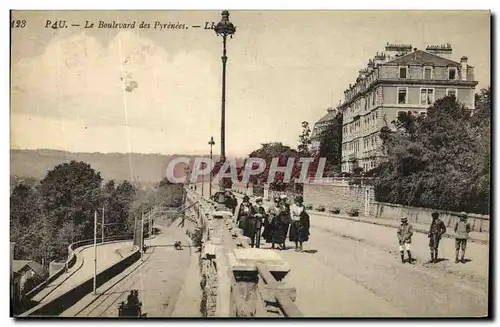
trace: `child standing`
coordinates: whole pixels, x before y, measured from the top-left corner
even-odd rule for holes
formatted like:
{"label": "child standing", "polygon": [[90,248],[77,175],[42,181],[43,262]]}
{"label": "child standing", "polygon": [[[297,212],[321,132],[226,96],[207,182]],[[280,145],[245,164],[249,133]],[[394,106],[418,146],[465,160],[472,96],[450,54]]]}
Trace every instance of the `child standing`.
{"label": "child standing", "polygon": [[465,263],[465,259],[464,259],[467,242],[469,232],[471,231],[470,225],[467,221],[467,215],[464,211],[460,215],[460,219],[455,225],[454,230],[456,234],[455,239],[455,246],[456,252],[455,263],[459,263],[459,254],[461,248],[462,250],[461,260],[460,258],[461,263]]}
{"label": "child standing", "polygon": [[405,263],[404,256],[404,251],[406,250],[408,254],[409,259],[409,263],[412,263],[411,248],[411,238],[413,234],[413,229],[412,225],[408,223],[408,219],[406,217],[402,217],[401,219],[401,223],[398,229],[397,234],[399,242],[399,249],[401,257],[402,263]]}

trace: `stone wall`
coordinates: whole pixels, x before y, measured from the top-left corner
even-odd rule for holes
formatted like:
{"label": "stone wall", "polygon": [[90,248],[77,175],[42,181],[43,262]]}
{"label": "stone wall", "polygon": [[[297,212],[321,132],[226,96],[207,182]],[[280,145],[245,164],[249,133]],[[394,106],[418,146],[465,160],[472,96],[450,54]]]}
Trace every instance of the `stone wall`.
{"label": "stone wall", "polygon": [[[217,308],[218,282],[218,275],[215,255],[212,250],[213,246],[210,245],[213,232],[211,220],[213,219],[208,214],[211,209],[209,205],[200,198],[202,183],[197,185],[197,192],[189,191],[186,197],[186,205],[195,204],[188,209],[188,214],[192,216],[196,222],[195,234],[202,233],[196,236],[201,238],[199,258],[201,280],[200,284],[201,292],[200,313],[205,317],[215,316]],[[192,240],[194,244],[199,243],[195,240]],[[205,186],[208,188],[208,182]],[[209,196],[208,193],[204,195]]]}
{"label": "stone wall", "polygon": [[304,184],[304,189],[303,193],[304,197],[304,203],[307,205],[312,205],[314,209],[319,206],[324,206],[327,211],[336,207],[340,208],[342,214],[344,213],[352,208],[359,210],[360,214],[363,214],[365,210],[366,196],[366,192],[368,192],[370,202],[373,201],[373,191],[371,187],[358,185],[350,185],[347,183],[333,183],[309,184]]}
{"label": "stone wall", "polygon": [[218,284],[217,271],[215,265],[215,259],[205,257],[200,259],[201,271],[201,279],[202,295],[201,306],[200,310],[203,316],[207,317],[214,316],[216,312],[217,300],[217,294]]}
{"label": "stone wall", "polygon": [[[370,216],[375,218],[388,219],[399,219],[403,216],[408,217],[409,221],[415,224],[429,224],[431,220],[431,212],[438,211],[442,220],[446,223],[448,227],[453,227],[458,218],[458,213],[426,208],[422,208],[386,203],[378,202],[374,200],[374,192],[373,187],[366,185],[350,185],[346,182],[330,182],[332,183],[312,184],[304,184],[304,204],[312,205],[315,210],[319,206],[324,206],[326,211],[336,207],[340,208],[340,213],[344,214],[351,208],[355,208],[359,210],[360,215]],[[473,230],[479,232],[489,232],[489,215],[469,214],[469,221]]]}
{"label": "stone wall", "polygon": [[[403,216],[406,216],[411,223],[418,224],[430,224],[431,220],[431,213],[435,211],[440,212],[440,219],[449,227],[453,228],[458,218],[458,213],[433,209],[413,207],[387,203],[377,202],[373,202],[370,207],[370,214],[376,218],[389,219],[399,219]],[[480,232],[489,232],[489,215],[469,214],[469,222],[473,231]]]}

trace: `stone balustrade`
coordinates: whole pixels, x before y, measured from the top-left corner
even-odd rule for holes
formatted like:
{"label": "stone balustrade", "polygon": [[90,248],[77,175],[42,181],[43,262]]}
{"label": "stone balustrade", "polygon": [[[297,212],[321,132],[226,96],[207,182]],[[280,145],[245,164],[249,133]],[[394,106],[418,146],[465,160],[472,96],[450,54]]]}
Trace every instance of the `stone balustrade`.
{"label": "stone balustrade", "polygon": [[191,212],[196,215],[199,225],[204,227],[200,257],[202,298],[200,311],[204,316],[227,317],[296,317],[303,316],[295,304],[296,290],[285,283],[285,278],[290,270],[289,266],[276,252],[265,249],[249,248],[249,238],[244,236],[242,230],[237,228],[232,214],[217,207],[213,201],[202,199],[199,194],[188,189],[186,201],[192,204]]}

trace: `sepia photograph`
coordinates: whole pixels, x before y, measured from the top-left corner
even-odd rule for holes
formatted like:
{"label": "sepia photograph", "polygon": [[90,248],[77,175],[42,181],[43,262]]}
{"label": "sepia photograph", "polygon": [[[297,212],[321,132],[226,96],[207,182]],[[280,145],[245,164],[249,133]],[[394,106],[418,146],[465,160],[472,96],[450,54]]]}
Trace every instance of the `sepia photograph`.
{"label": "sepia photograph", "polygon": [[77,319],[226,318],[492,318],[492,239],[490,234],[492,138],[491,52],[492,12],[484,10],[221,10],[10,10],[10,316],[20,321],[35,318]]}

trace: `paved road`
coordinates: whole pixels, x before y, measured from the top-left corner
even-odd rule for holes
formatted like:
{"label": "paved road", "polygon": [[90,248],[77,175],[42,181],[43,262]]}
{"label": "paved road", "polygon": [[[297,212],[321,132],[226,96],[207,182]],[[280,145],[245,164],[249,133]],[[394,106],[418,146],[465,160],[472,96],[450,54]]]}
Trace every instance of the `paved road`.
{"label": "paved road", "polygon": [[[150,317],[167,317],[171,315],[184,282],[187,271],[191,263],[191,250],[189,246],[185,247],[183,251],[178,251],[173,248],[174,241],[181,240],[184,245],[189,244],[188,238],[185,233],[186,229],[178,226],[179,219],[168,228],[164,217],[155,220],[156,227],[160,228],[160,234],[151,240],[146,240],[146,245],[152,246],[144,256],[144,260],[138,262],[118,276],[102,286],[98,290],[98,296],[89,294],[62,315],[64,316],[97,317],[117,317],[120,302],[125,301],[130,291],[136,288],[139,292],[139,299],[142,303],[142,313]],[[185,227],[189,227],[187,221]]]}
{"label": "paved road", "polygon": [[[396,232],[395,228],[364,223],[324,216],[310,212],[311,228],[311,236],[309,242],[305,243],[303,253],[295,252],[293,243],[287,242],[288,250],[282,251],[276,250],[290,265],[291,271],[285,279],[286,283],[297,288],[297,305],[307,317],[466,317],[488,315],[488,281],[489,245],[469,242],[466,257],[469,261],[465,264],[454,264],[454,239],[442,239],[439,251],[440,262],[436,264],[426,264],[429,258],[428,239],[425,234],[415,232],[412,242],[413,249],[412,253],[416,260],[414,264],[404,264],[400,262]],[[262,248],[269,248],[270,244],[265,244]]]}
{"label": "paved road", "polygon": [[[68,291],[74,287],[92,276],[94,272],[94,250],[93,246],[78,249],[77,260],[74,266],[76,271],[68,278],[68,276],[73,270],[63,275],[48,286],[46,290],[44,290],[35,296],[32,300],[44,303],[51,300]],[[97,248],[97,270],[99,271],[107,267],[108,267],[122,258],[121,252],[122,253],[132,250],[132,244],[131,240],[126,242],[119,242],[100,245]],[[50,294],[46,295],[48,291],[54,289]]]}
{"label": "paved road", "polygon": [[[311,231],[310,241],[304,244],[304,253],[295,252],[293,243],[287,241],[287,250],[283,251],[275,250],[291,265],[291,272],[286,276],[286,283],[297,288],[297,305],[306,316],[368,317],[455,317],[486,316],[488,309],[488,283],[489,245],[468,242],[466,257],[469,261],[465,264],[454,264],[454,239],[443,239],[440,244],[439,255],[441,261],[436,264],[426,264],[430,257],[427,234],[415,233],[412,240],[414,264],[402,264],[400,260],[396,232],[395,228],[381,226],[320,215],[310,211]],[[262,248],[269,248],[270,244],[264,244]]]}
{"label": "paved road", "polygon": [[437,264],[425,264],[428,259],[428,240],[425,234],[415,234],[413,240],[413,254],[417,259],[415,264],[404,264],[400,262],[395,229],[311,214],[311,240],[305,244],[303,253],[294,252],[292,242],[287,242],[288,250],[278,252],[291,265],[291,271],[285,280],[297,289],[297,304],[306,316],[387,316],[421,317],[448,316],[483,316],[487,314],[488,302],[488,246],[475,243],[468,244],[467,257],[472,260],[464,264],[454,264],[454,240],[444,238],[440,246],[440,258],[444,259]]}

